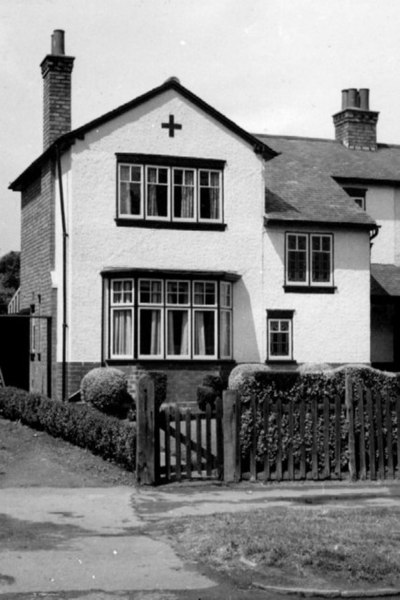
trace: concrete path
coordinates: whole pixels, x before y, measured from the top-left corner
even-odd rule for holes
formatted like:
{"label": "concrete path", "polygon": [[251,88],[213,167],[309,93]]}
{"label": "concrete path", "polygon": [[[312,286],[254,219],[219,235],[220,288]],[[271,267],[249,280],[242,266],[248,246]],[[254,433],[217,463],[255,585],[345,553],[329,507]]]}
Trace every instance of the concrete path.
{"label": "concrete path", "polygon": [[[0,514],[15,524],[15,530],[25,526],[26,549],[11,539],[0,550],[0,595],[13,593],[99,590],[110,591],[205,589],[216,585],[213,581],[185,566],[168,544],[141,533],[144,523],[137,515],[132,505],[133,489],[127,488],[79,488],[75,489],[45,488],[9,488],[0,490]],[[35,539],[31,539],[29,533],[34,524]]]}

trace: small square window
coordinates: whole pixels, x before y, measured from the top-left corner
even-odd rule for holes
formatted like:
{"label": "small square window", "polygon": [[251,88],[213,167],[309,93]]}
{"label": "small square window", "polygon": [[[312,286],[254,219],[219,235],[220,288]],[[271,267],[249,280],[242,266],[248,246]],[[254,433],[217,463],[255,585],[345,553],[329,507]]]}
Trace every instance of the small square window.
{"label": "small square window", "polygon": [[[267,338],[268,342],[267,347],[267,356],[269,360],[292,360],[292,315],[291,311],[269,311],[267,327]],[[271,316],[269,315],[279,314],[279,316]],[[287,314],[288,316],[281,316]]]}

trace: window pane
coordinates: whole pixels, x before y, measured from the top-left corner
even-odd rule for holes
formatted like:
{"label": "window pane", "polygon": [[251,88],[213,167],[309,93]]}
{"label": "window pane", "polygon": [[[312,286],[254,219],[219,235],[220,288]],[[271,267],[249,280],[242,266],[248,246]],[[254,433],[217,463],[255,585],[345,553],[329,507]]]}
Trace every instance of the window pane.
{"label": "window pane", "polygon": [[122,166],[121,164],[120,169],[120,177],[121,181],[129,181],[130,179],[130,167],[128,166]]}
{"label": "window pane", "polygon": [[288,250],[288,281],[299,282],[306,282],[307,278],[307,255],[306,251],[298,250]]}
{"label": "window pane", "polygon": [[227,308],[231,308],[232,306],[231,288],[231,284],[226,282],[221,282],[221,307]]}
{"label": "window pane", "polygon": [[167,284],[167,304],[189,304],[189,286],[188,282],[173,281],[169,281]]}
{"label": "window pane", "polygon": [[140,183],[141,179],[141,167],[137,166],[132,166],[131,169],[131,180],[136,182],[139,181]]}
{"label": "window pane", "polygon": [[194,354],[198,356],[211,356],[215,355],[215,311],[195,311],[194,316]]}
{"label": "window pane", "polygon": [[132,309],[114,309],[112,312],[112,356],[133,356],[133,346],[132,323]]}
{"label": "window pane", "polygon": [[220,218],[220,173],[213,171],[204,171],[200,171],[200,200],[199,205],[200,219],[209,219],[216,220]]}
{"label": "window pane", "polygon": [[216,304],[216,286],[214,282],[194,282],[194,304],[201,305],[208,305],[208,306]]}
{"label": "window pane", "polygon": [[148,187],[147,208],[148,216],[159,216],[164,217],[168,216],[168,188],[166,185],[156,184],[149,184]]}
{"label": "window pane", "polygon": [[140,303],[153,304],[158,304],[162,303],[162,282],[158,280],[148,280],[140,280]]}
{"label": "window pane", "polygon": [[140,355],[158,356],[161,354],[162,343],[161,338],[161,311],[158,309],[140,309],[140,336],[139,351]]}
{"label": "window pane", "polygon": [[220,320],[220,350],[222,358],[231,358],[231,317],[232,316],[230,311],[221,311]]}
{"label": "window pane", "polygon": [[176,310],[169,310],[167,320],[167,351],[168,355],[180,356],[189,356],[189,338],[188,315],[188,311]]}
{"label": "window pane", "polygon": [[173,195],[174,201],[173,216],[176,218],[181,218],[190,219],[194,218],[194,195],[195,191],[194,186],[194,171],[190,170],[176,169],[174,171],[174,180]]}
{"label": "window pane", "polygon": [[331,279],[331,240],[330,236],[312,236],[312,273],[312,283],[329,283]]}
{"label": "window pane", "polygon": [[129,215],[139,215],[141,212],[141,183],[133,183],[120,181],[120,214]]}

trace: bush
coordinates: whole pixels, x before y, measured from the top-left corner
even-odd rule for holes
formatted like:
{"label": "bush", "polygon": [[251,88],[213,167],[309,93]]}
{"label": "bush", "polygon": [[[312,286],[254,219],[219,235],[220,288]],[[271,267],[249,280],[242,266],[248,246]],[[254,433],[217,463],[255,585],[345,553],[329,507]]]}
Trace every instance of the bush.
{"label": "bush", "polygon": [[[344,468],[348,463],[348,427],[344,403],[345,387],[345,374],[349,373],[353,382],[354,398],[358,401],[358,385],[362,385],[374,392],[378,391],[389,398],[394,437],[397,431],[397,420],[395,408],[395,400],[400,394],[400,375],[382,372],[369,367],[357,365],[349,365],[335,369],[301,373],[297,371],[285,372],[268,372],[264,370],[250,370],[242,373],[234,380],[241,399],[241,449],[245,469],[248,461],[254,428],[256,428],[257,448],[257,460],[262,463],[267,443],[271,465],[276,460],[278,447],[277,419],[275,410],[270,411],[268,419],[268,436],[266,440],[264,429],[263,403],[267,399],[274,404],[280,398],[284,407],[280,425],[280,434],[282,442],[283,469],[287,468],[288,450],[292,446],[294,461],[300,458],[302,441],[305,445],[307,464],[311,465],[312,448],[313,444],[312,414],[315,403],[319,404],[317,435],[317,448],[319,467],[323,467],[325,457],[324,422],[322,404],[326,395],[331,399],[339,397],[341,401],[340,426],[341,436],[341,464]],[[330,423],[329,456],[332,466],[335,466],[335,415],[332,410],[329,417]],[[305,426],[304,439],[300,438],[299,413],[300,402],[305,404]],[[293,409],[293,438],[289,434],[289,422],[287,409],[291,402]],[[250,405],[252,397],[256,400],[256,417],[255,422]],[[356,411],[355,432],[357,438],[360,430],[360,422]],[[382,423],[385,423],[386,404],[383,403]],[[368,440],[368,430],[365,431],[366,443]]]}
{"label": "bush", "polygon": [[84,377],[81,382],[81,396],[83,401],[92,405],[100,411],[110,415],[125,418],[129,410],[132,406],[132,399],[127,390],[127,382],[125,374],[120,370],[110,367],[101,367],[90,370]]}
{"label": "bush", "polygon": [[208,374],[204,376],[202,383],[197,389],[197,400],[198,406],[201,411],[205,411],[207,404],[210,404],[212,409],[214,409],[217,397],[222,397],[223,388],[224,390],[225,386],[221,376],[217,375]]}
{"label": "bush", "polygon": [[130,471],[135,470],[136,448],[136,429],[134,425],[106,415],[89,405],[64,403],[59,401],[51,400],[39,394],[29,393],[24,390],[10,387],[0,388],[0,415],[4,418],[12,420],[18,420],[34,429],[45,431],[54,437],[59,437],[73,444],[87,449],[103,458],[120,464]]}

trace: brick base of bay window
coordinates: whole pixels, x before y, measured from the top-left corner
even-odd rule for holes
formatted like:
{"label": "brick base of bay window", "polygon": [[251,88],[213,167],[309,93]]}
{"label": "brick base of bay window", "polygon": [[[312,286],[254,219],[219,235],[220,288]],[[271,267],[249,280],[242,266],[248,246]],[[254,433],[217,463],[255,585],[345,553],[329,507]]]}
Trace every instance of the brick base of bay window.
{"label": "brick base of bay window", "polygon": [[120,364],[113,361],[113,366],[123,371],[126,375],[128,379],[128,391],[136,401],[137,391],[137,383],[141,375],[148,373],[162,373],[167,376],[166,402],[170,404],[176,403],[183,404],[195,404],[197,400],[197,387],[202,384],[204,377],[209,374],[216,375],[220,375],[224,381],[227,381],[229,374],[235,365],[234,361],[222,361],[202,362],[197,364],[179,363],[172,361],[138,363],[134,365]]}
{"label": "brick base of bay window", "polygon": [[[138,363],[132,365],[124,364],[114,361],[108,365],[125,372],[128,382],[128,391],[135,400],[137,395],[137,383],[141,375],[148,373],[161,373],[167,376],[166,403],[195,404],[197,401],[197,387],[202,384],[204,377],[209,374],[218,375],[226,382],[232,369],[236,364],[232,361],[209,361],[196,364],[184,364],[171,361]],[[71,362],[66,364],[66,397],[68,398],[80,389],[81,380],[88,371],[101,366],[101,362]],[[57,363],[57,384],[52,397],[62,400],[62,363]]]}

